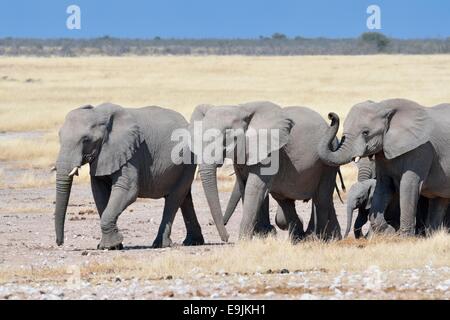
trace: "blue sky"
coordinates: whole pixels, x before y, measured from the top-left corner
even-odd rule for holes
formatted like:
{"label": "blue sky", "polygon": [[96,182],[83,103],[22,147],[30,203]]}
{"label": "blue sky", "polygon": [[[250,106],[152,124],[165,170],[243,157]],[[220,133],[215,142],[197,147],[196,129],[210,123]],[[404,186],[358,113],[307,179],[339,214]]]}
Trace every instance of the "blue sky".
{"label": "blue sky", "polygon": [[[276,32],[281,32],[291,37],[299,35],[306,37],[355,37],[366,31],[367,7],[371,4],[378,4],[381,9],[382,32],[392,37],[405,38],[450,37],[450,0],[371,0],[317,0],[313,1],[291,0],[113,0],[38,0],[0,0],[0,37],[62,37],[87,38],[107,35],[116,37],[137,38],[151,38],[158,36],[165,38],[256,38],[262,35],[268,36]],[[65,9],[72,4],[77,4],[81,9],[81,30],[67,30],[66,25],[67,14]]]}

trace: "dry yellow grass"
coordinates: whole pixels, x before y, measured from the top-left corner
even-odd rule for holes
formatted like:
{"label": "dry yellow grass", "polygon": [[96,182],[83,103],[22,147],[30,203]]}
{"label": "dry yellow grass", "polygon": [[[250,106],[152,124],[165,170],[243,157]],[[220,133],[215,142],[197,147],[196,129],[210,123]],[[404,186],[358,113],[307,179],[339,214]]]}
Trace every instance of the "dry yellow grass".
{"label": "dry yellow grass", "polygon": [[[249,242],[240,242],[234,245],[212,248],[207,254],[193,255],[184,249],[176,248],[159,253],[151,259],[147,259],[142,255],[122,255],[114,258],[108,262],[93,262],[81,265],[81,274],[83,279],[98,280],[118,276],[145,279],[157,279],[169,275],[182,278],[195,276],[201,273],[205,275],[213,275],[217,272],[240,273],[251,273],[282,269],[307,271],[318,270],[332,273],[336,273],[342,270],[350,271],[362,271],[374,265],[383,270],[391,270],[413,268],[422,268],[428,265],[436,268],[450,265],[450,235],[442,231],[429,238],[407,238],[377,237],[371,240],[356,240],[352,239],[336,242],[326,243],[318,241],[308,241],[294,246],[286,240],[271,238],[253,240]],[[25,269],[19,270],[3,269],[0,273],[0,282],[6,282],[14,279],[39,281],[51,279],[55,281],[67,279],[67,267],[57,268]]]}
{"label": "dry yellow grass", "polygon": [[[0,130],[10,131],[52,129],[60,125],[67,111],[84,104],[96,104],[109,101],[128,106],[142,106],[155,104],[172,108],[188,116],[196,105],[203,103],[223,104],[238,103],[255,100],[269,100],[284,105],[303,105],[311,107],[325,115],[332,110],[344,115],[353,104],[368,99],[378,100],[394,97],[406,97],[427,105],[450,101],[448,86],[450,82],[450,72],[446,67],[450,62],[450,55],[414,56],[377,55],[373,56],[312,56],[278,57],[216,56],[196,57],[122,57],[52,58],[0,58],[0,76],[8,76],[8,80],[0,79]],[[25,82],[30,78],[38,81]]]}
{"label": "dry yellow grass", "polygon": [[0,143],[0,147],[2,151],[0,154],[0,160],[7,161],[18,161],[17,166],[24,168],[50,168],[54,163],[59,148],[59,144],[56,136],[50,134],[40,139],[27,140],[25,139],[17,139],[2,141]]}
{"label": "dry yellow grass", "polygon": [[[353,104],[367,99],[378,100],[395,97],[405,97],[426,105],[432,105],[450,101],[450,70],[444,67],[450,64],[450,55],[421,56],[377,55],[373,56],[305,56],[283,57],[216,56],[196,57],[192,56],[178,57],[118,57],[48,58],[0,58],[0,131],[51,130],[53,136],[47,137],[36,143],[22,142],[21,148],[15,148],[13,143],[0,143],[2,160],[27,159],[32,166],[43,167],[52,165],[57,151],[57,140],[55,131],[62,123],[65,115],[69,110],[85,104],[97,104],[108,101],[127,106],[161,105],[178,110],[188,118],[195,106],[202,103],[225,104],[239,103],[255,100],[270,100],[282,105],[306,105],[325,116],[331,110],[344,116]],[[351,166],[343,169],[347,181],[353,181],[355,171]]]}

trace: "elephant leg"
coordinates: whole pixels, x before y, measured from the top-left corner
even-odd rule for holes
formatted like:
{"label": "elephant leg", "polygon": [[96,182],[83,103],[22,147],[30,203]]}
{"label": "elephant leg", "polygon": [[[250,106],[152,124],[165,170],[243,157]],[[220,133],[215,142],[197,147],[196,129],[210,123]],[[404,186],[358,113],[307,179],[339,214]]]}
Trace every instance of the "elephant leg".
{"label": "elephant leg", "polygon": [[331,238],[341,239],[342,237],[339,223],[338,222],[333,202],[333,196],[336,176],[336,172],[334,169],[334,174],[324,175],[324,178],[320,182],[317,190],[313,198],[313,201],[316,205],[316,224],[315,228],[317,236],[324,239],[333,239]]}
{"label": "elephant leg", "polygon": [[370,239],[373,235],[374,233],[372,228],[370,224],[367,232],[367,234],[366,232],[365,238]]}
{"label": "elephant leg", "polygon": [[446,216],[445,214],[444,220],[444,224],[443,222],[444,227],[444,231],[445,230],[448,232],[450,232],[450,209],[449,211],[450,205],[447,209]]}
{"label": "elephant leg", "polygon": [[310,219],[307,227],[306,234],[309,235],[315,233],[315,229],[316,223],[315,224],[317,209],[315,205],[313,200],[312,202],[311,200],[311,210]]}
{"label": "elephant leg", "polygon": [[176,213],[187,196],[188,192],[189,193],[195,171],[195,166],[192,171],[191,169],[185,171],[182,176],[173,189],[170,194],[165,197],[165,203],[163,212],[162,219],[157,235],[152,245],[153,248],[162,248],[171,246],[172,242],[170,238],[171,230]]}
{"label": "elephant leg", "polygon": [[442,198],[435,198],[429,200],[429,206],[428,213],[426,221],[427,235],[439,229],[443,225],[449,202],[448,199]]}
{"label": "elephant leg", "polygon": [[423,236],[427,235],[426,234],[426,230],[427,226],[426,223],[428,215],[429,205],[429,199],[423,196],[420,196],[419,199],[417,208],[416,219],[416,226],[415,231],[416,235]]}
{"label": "elephant leg", "polygon": [[422,180],[418,174],[411,170],[407,170],[402,176],[400,182],[400,228],[399,230],[401,234],[408,235],[415,235],[415,223],[417,208]]}
{"label": "elephant leg", "polygon": [[96,204],[97,210],[100,217],[101,218],[103,213],[107,206],[110,197],[111,191],[111,185],[102,179],[94,176],[91,176],[91,187],[95,204]]}
{"label": "elephant leg", "polygon": [[389,233],[394,233],[395,229],[386,222],[384,215],[385,211],[393,196],[392,183],[391,179],[386,176],[381,176],[378,173],[377,181],[373,197],[369,215],[370,225],[371,223],[371,232],[374,233],[380,232]]}
{"label": "elephant leg", "polygon": [[123,211],[132,203],[137,199],[137,188],[130,188],[124,183],[120,183],[120,177],[119,182],[112,186],[110,198],[101,218],[101,222],[102,238],[98,246],[98,249],[122,249],[122,245],[123,237],[118,230],[117,223],[118,218]]}
{"label": "elephant leg", "polygon": [[331,207],[329,213],[327,227],[326,231],[327,237],[332,239],[341,240],[342,238],[340,226],[338,221],[333,202],[331,202]]}
{"label": "elephant leg", "polygon": [[272,234],[276,234],[276,231],[274,227],[270,224],[269,207],[269,195],[267,195],[262,204],[259,212],[257,216],[257,220],[254,232],[254,234],[261,236],[266,236]]}
{"label": "elephant leg", "polygon": [[289,231],[289,235],[291,239],[294,243],[304,239],[305,235],[303,228],[303,222],[296,212],[295,204],[295,200],[287,199],[278,201],[279,207],[285,219],[287,224],[287,228]]}
{"label": "elephant leg", "polygon": [[186,228],[187,234],[185,239],[182,244],[186,246],[203,245],[204,241],[201,228],[197,218],[193,204],[192,197],[190,189],[184,200],[180,206]]}
{"label": "elephant leg", "polygon": [[354,234],[356,239],[358,239],[362,237],[363,235],[362,229],[365,224],[367,223],[368,219],[369,210],[363,208],[359,208],[358,210],[358,214],[354,224]]}
{"label": "elephant leg", "polygon": [[396,230],[398,230],[400,225],[400,206],[399,195],[400,194],[397,193],[393,194],[392,198],[387,207],[384,215],[386,222]]}
{"label": "elephant leg", "polygon": [[239,238],[242,239],[247,239],[252,237],[255,231],[255,227],[260,219],[258,218],[258,214],[265,199],[268,195],[269,189],[269,183],[271,182],[272,176],[262,175],[253,171],[259,171],[259,168],[254,168],[249,174],[245,187],[243,207],[243,214],[240,227]]}
{"label": "elephant leg", "polygon": [[279,205],[278,205],[275,221],[277,225],[280,229],[285,231],[288,230],[288,223],[285,215],[281,206]]}

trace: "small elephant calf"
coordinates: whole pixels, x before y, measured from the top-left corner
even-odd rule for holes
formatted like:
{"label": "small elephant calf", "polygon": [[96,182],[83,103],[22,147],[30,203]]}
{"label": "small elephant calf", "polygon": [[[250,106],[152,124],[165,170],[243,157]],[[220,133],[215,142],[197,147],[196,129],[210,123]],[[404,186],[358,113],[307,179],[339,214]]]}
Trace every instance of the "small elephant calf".
{"label": "small elephant calf", "polygon": [[355,238],[360,238],[362,235],[362,228],[368,220],[368,216],[376,184],[376,179],[367,179],[356,183],[351,187],[348,194],[347,203],[347,225],[345,235],[344,237],[347,237],[350,231],[352,222],[353,214],[354,210],[358,209],[358,213],[357,218],[354,225],[354,232]]}

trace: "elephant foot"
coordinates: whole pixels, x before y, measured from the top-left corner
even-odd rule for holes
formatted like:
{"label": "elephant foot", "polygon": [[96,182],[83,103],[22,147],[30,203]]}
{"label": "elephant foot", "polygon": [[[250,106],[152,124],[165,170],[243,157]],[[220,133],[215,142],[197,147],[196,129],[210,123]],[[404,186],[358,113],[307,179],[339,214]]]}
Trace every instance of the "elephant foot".
{"label": "elephant foot", "polygon": [[188,234],[183,242],[183,245],[186,246],[194,246],[203,245],[205,242],[203,237],[201,234],[197,235],[192,235]]}
{"label": "elephant foot", "polygon": [[156,249],[157,248],[162,248],[171,247],[173,243],[172,243],[171,239],[167,237],[165,238],[161,237],[157,237],[154,241],[152,245],[152,248]]}
{"label": "elephant foot", "polygon": [[257,225],[254,230],[253,233],[253,235],[261,237],[265,237],[272,236],[276,235],[276,230],[274,226],[270,224],[266,225]]}
{"label": "elephant foot", "polygon": [[306,234],[303,230],[292,230],[294,231],[290,232],[290,239],[292,243],[293,244],[297,244],[301,242],[306,239],[307,235]]}
{"label": "elephant foot", "polygon": [[398,234],[395,229],[395,228],[388,224],[378,227],[371,227],[365,237],[370,240],[371,239],[376,235],[388,235],[402,234],[399,232]]}
{"label": "elephant foot", "polygon": [[[384,233],[391,234],[397,234],[402,237],[408,237],[415,236],[415,230],[400,230],[396,232],[394,228],[392,227],[391,227],[393,230],[394,231],[390,230],[387,232]],[[436,231],[431,230],[427,230],[426,232],[427,236],[432,235],[430,234]]]}
{"label": "elephant foot", "polygon": [[354,231],[354,235],[356,239],[359,239],[363,237],[363,233],[361,228],[359,229],[355,229]]}
{"label": "elephant foot", "polygon": [[328,233],[326,239],[329,240],[342,240],[342,236],[340,230],[336,230],[332,232],[330,232]]}
{"label": "elephant foot", "polygon": [[122,245],[123,240],[123,236],[118,232],[111,232],[113,233],[106,234],[102,234],[102,238],[100,242],[97,247],[97,249],[102,250],[122,250],[123,248],[123,243]]}
{"label": "elephant foot", "polygon": [[[376,232],[384,235],[395,235],[397,233],[395,229],[395,228],[388,224],[387,224],[381,228],[378,228]],[[404,233],[400,231],[399,230],[399,234],[407,234],[409,233]]]}

